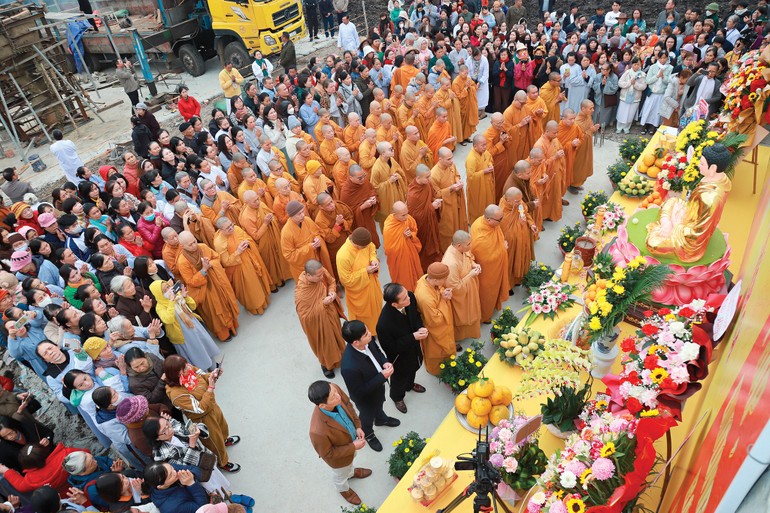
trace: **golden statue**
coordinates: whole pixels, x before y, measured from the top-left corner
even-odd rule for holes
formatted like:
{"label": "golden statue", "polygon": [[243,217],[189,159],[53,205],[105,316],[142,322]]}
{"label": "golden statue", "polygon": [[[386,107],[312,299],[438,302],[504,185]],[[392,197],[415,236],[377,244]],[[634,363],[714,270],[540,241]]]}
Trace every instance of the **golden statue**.
{"label": "golden statue", "polygon": [[671,198],[665,201],[660,210],[658,221],[649,224],[646,245],[651,255],[674,256],[684,263],[696,262],[704,256],[710,240],[719,223],[728,194],[731,189],[731,181],[724,172],[732,158],[732,153],[723,144],[715,144],[704,149],[698,166],[703,177],[687,199]]}

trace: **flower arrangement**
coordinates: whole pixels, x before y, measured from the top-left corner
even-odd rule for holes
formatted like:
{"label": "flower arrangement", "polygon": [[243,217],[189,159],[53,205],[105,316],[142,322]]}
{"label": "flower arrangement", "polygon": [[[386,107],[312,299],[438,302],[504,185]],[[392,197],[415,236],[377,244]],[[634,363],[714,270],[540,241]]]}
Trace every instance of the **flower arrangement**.
{"label": "flower arrangement", "polygon": [[597,207],[607,203],[609,198],[603,190],[591,191],[586,194],[581,204],[581,211],[584,217],[587,218],[594,214]]}
{"label": "flower arrangement", "polygon": [[583,231],[580,221],[571,226],[569,225],[563,227],[557,240],[559,247],[564,254],[573,250],[577,238],[581,236]]}
{"label": "flower arrangement", "polygon": [[648,301],[652,292],[661,285],[672,271],[666,265],[647,265],[645,257],[639,256],[629,262],[626,268],[616,267],[609,279],[599,278],[589,285],[584,294],[585,306],[588,312],[586,327],[588,334],[588,342],[592,342],[598,338],[612,336],[613,330],[621,322],[631,306],[639,302]]}
{"label": "flower arrangement", "polygon": [[560,431],[564,433],[575,431],[576,421],[591,395],[593,380],[591,378],[580,388],[574,388],[570,386],[562,386],[555,390],[553,398],[549,397],[541,406],[541,412],[543,416],[543,423],[547,425],[551,425]]}
{"label": "flower arrangement", "polygon": [[553,268],[541,262],[532,261],[528,272],[523,278],[522,284],[529,290],[537,288],[544,283],[552,278],[555,272]]}
{"label": "flower arrangement", "polygon": [[623,160],[631,163],[629,167],[633,165],[644,150],[649,142],[649,139],[645,137],[630,137],[625,139],[618,150]]}
{"label": "flower arrangement", "polygon": [[392,444],[394,448],[388,459],[389,474],[397,479],[401,479],[420,455],[428,440],[422,438],[417,432],[411,431],[401,437]]}
{"label": "flower arrangement", "polygon": [[453,354],[441,363],[438,377],[439,381],[447,384],[454,393],[459,393],[472,383],[478,380],[478,374],[487,362],[487,358],[482,354],[483,343],[480,341],[474,341],[469,348],[464,351],[458,356]]}
{"label": "flower arrangement", "polygon": [[363,503],[359,505],[354,507],[341,507],[342,513],[376,513],[377,509],[373,507],[369,506]]}
{"label": "flower arrangement", "polygon": [[687,157],[684,153],[678,152],[676,154],[667,156],[664,162],[657,180],[663,189],[675,192],[680,192],[686,188],[687,184],[684,180],[684,175],[688,165],[688,161]]}
{"label": "flower arrangement", "polygon": [[519,324],[519,320],[509,307],[505,307],[499,316],[493,322],[490,331],[490,337],[493,342],[497,343],[502,335],[510,332],[511,329]]}
{"label": "flower arrangement", "polygon": [[621,348],[624,352],[623,369],[619,377],[608,376],[606,382],[612,394],[612,401],[623,406],[633,415],[644,417],[658,414],[659,410],[665,410],[678,419],[681,408],[681,401],[701,387],[698,381],[706,376],[711,355],[711,342],[705,332],[696,324],[704,312],[702,300],[673,310],[664,307],[656,312],[649,310],[645,311],[641,326],[635,336],[629,337],[621,342]]}
{"label": "flower arrangement", "polygon": [[611,255],[607,252],[602,252],[594,255],[592,271],[595,275],[602,279],[606,279],[607,280],[611,278],[615,268]]}
{"label": "flower arrangement", "polygon": [[607,174],[612,183],[616,185],[627,175],[631,168],[633,164],[620,159],[608,167]]}
{"label": "flower arrangement", "polygon": [[509,420],[502,420],[492,431],[489,438],[489,444],[490,452],[489,463],[500,471],[503,482],[514,490],[528,490],[536,484],[536,478],[545,470],[548,460],[538,443],[538,439],[535,432],[526,436],[520,436],[519,430],[531,421],[525,416],[517,415]]}
{"label": "flower arrangement", "polygon": [[[624,222],[626,218],[625,209],[621,206],[613,202],[609,201],[607,203],[596,207],[597,209],[602,206],[605,207],[605,213],[602,219],[602,233],[616,231],[620,225]],[[596,209],[593,214],[588,217],[586,231],[591,231],[595,223]]]}
{"label": "flower arrangement", "polygon": [[610,396],[606,394],[597,394],[594,398],[586,402],[578,418],[575,421],[579,431],[585,427],[596,417],[600,416],[609,411]]}
{"label": "flower arrangement", "polygon": [[549,280],[541,285],[537,290],[533,290],[525,301],[528,306],[519,311],[530,310],[525,322],[525,326],[529,326],[534,322],[538,315],[542,315],[551,320],[555,318],[559,311],[564,311],[574,304],[575,300],[571,295],[576,289],[576,287],[567,283],[563,283],[559,281]]}
{"label": "flower arrangement", "polygon": [[770,73],[767,62],[760,58],[760,51],[751,51],[742,57],[738,69],[733,71],[720,90],[725,97],[723,105],[723,112],[729,117],[733,124],[740,125],[742,121],[753,121],[756,125],[764,109],[764,102],[770,94],[770,86],[768,86],[768,80]]}

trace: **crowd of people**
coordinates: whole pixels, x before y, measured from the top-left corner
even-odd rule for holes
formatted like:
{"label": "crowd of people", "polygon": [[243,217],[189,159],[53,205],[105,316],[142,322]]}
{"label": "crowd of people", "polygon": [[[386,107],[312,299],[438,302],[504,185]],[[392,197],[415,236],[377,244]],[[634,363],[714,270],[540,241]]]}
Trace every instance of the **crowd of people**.
{"label": "crowd of people", "polygon": [[[608,12],[583,13],[574,3],[565,11],[528,13],[519,0],[506,4],[392,2],[370,34],[360,37],[347,12],[347,1],[306,0],[305,11],[312,38],[319,37],[316,13],[320,9],[325,37],[336,37],[340,52],[298,67],[289,36],[285,33],[280,72],[258,51],[249,78],[228,63],[218,76],[227,107],[206,112],[185,85],[179,87],[178,111],[184,120],[174,131],[163,130],[148,106],[132,96],[132,150],[122,154],[122,165],[89,169],[58,129],[52,147],[68,181],[43,202],[13,168],[5,169],[2,190],[12,204],[2,212],[0,292],[3,343],[10,356],[36,374],[72,415],[80,415],[102,445],[121,457],[115,460],[53,442],[58,436],[35,418],[36,400],[5,382],[0,420],[0,485],[10,502],[0,508],[28,507],[34,513],[56,513],[59,509],[220,513],[252,508],[251,498],[233,493],[225,474],[241,468],[227,457],[227,448],[238,443],[216,401],[220,342],[237,336],[241,306],[252,316],[267,313],[272,296],[293,279],[297,319],[326,379],[340,372],[346,388],[322,379],[309,386],[308,398],[315,405],[309,437],[318,455],[332,468],[334,486],[348,503],[361,503],[347,481],[370,476],[372,470],[353,467],[356,450],[383,450],[373,428],[401,424],[382,410],[387,392],[399,412],[407,414],[406,393],[426,391],[414,378],[422,364],[434,376],[465,340],[477,338],[527,272],[545,221],[557,221],[593,171],[593,134],[613,124],[626,133],[636,121],[646,132],[703,114],[720,108],[720,82],[744,51],[766,44],[766,5],[751,10],[740,0],[721,19],[717,3],[680,12],[671,0],[652,23],[636,8],[627,16],[616,1]],[[464,163],[453,160],[458,146],[472,145]],[[380,283],[380,268],[387,265],[391,283]],[[489,114],[489,128],[476,131]]]}

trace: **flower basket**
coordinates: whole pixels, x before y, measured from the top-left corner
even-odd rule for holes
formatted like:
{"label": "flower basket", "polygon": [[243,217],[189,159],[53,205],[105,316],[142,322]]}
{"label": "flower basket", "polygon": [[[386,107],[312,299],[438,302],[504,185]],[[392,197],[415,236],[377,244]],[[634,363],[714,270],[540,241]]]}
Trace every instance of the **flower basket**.
{"label": "flower basket", "polygon": [[438,377],[439,381],[448,385],[454,394],[458,394],[468,386],[479,379],[478,374],[487,362],[487,358],[481,353],[484,344],[480,341],[474,341],[469,348],[458,355],[452,355],[441,363]]}
{"label": "flower basket", "polygon": [[539,288],[532,291],[525,301],[526,305],[521,311],[531,310],[525,320],[525,326],[529,326],[535,321],[538,316],[542,315],[546,318],[552,320],[557,316],[560,311],[566,310],[574,304],[575,300],[572,295],[577,290],[575,286],[568,283],[563,283],[557,279],[551,279],[540,286]]}
{"label": "flower basket", "polygon": [[489,463],[500,472],[502,480],[510,489],[503,489],[511,500],[519,500],[531,488],[536,484],[536,476],[540,475],[545,469],[547,458],[538,444],[537,432],[541,423],[540,417],[529,418],[518,414],[509,420],[501,420],[497,427],[493,429],[489,436]]}
{"label": "flower basket", "polygon": [[595,213],[596,208],[607,203],[609,199],[607,194],[602,190],[597,191],[591,191],[586,194],[581,204],[581,212],[586,219]]}
{"label": "flower basket", "polygon": [[498,341],[503,334],[509,333],[512,328],[518,325],[520,320],[518,318],[513,312],[510,307],[505,307],[499,316],[493,320],[491,329],[490,330],[490,338],[493,342]]}
{"label": "flower basket", "polygon": [[541,262],[532,261],[529,270],[523,278],[522,283],[528,290],[539,288],[544,283],[552,278],[555,272],[553,268]]}
{"label": "flower basket", "polygon": [[564,255],[565,254],[573,250],[575,242],[577,239],[584,231],[580,222],[578,222],[573,225],[567,225],[562,228],[559,236],[557,239],[557,245]]}
{"label": "flower basket", "polygon": [[411,431],[392,443],[394,448],[388,459],[388,473],[398,481],[403,477],[420,455],[428,440],[423,438],[417,432]]}

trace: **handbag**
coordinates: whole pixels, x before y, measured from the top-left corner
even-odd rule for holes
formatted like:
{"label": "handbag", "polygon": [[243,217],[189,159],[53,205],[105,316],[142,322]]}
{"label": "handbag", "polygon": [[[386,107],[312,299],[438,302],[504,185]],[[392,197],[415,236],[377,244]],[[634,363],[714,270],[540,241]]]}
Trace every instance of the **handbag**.
{"label": "handbag", "polygon": [[202,452],[199,459],[197,467],[201,470],[201,475],[200,482],[207,482],[211,479],[212,473],[217,461],[217,459],[215,455],[209,452]]}
{"label": "handbag", "polygon": [[607,94],[603,94],[603,106],[606,107],[613,107],[618,105],[618,94],[616,93],[611,95]]}

